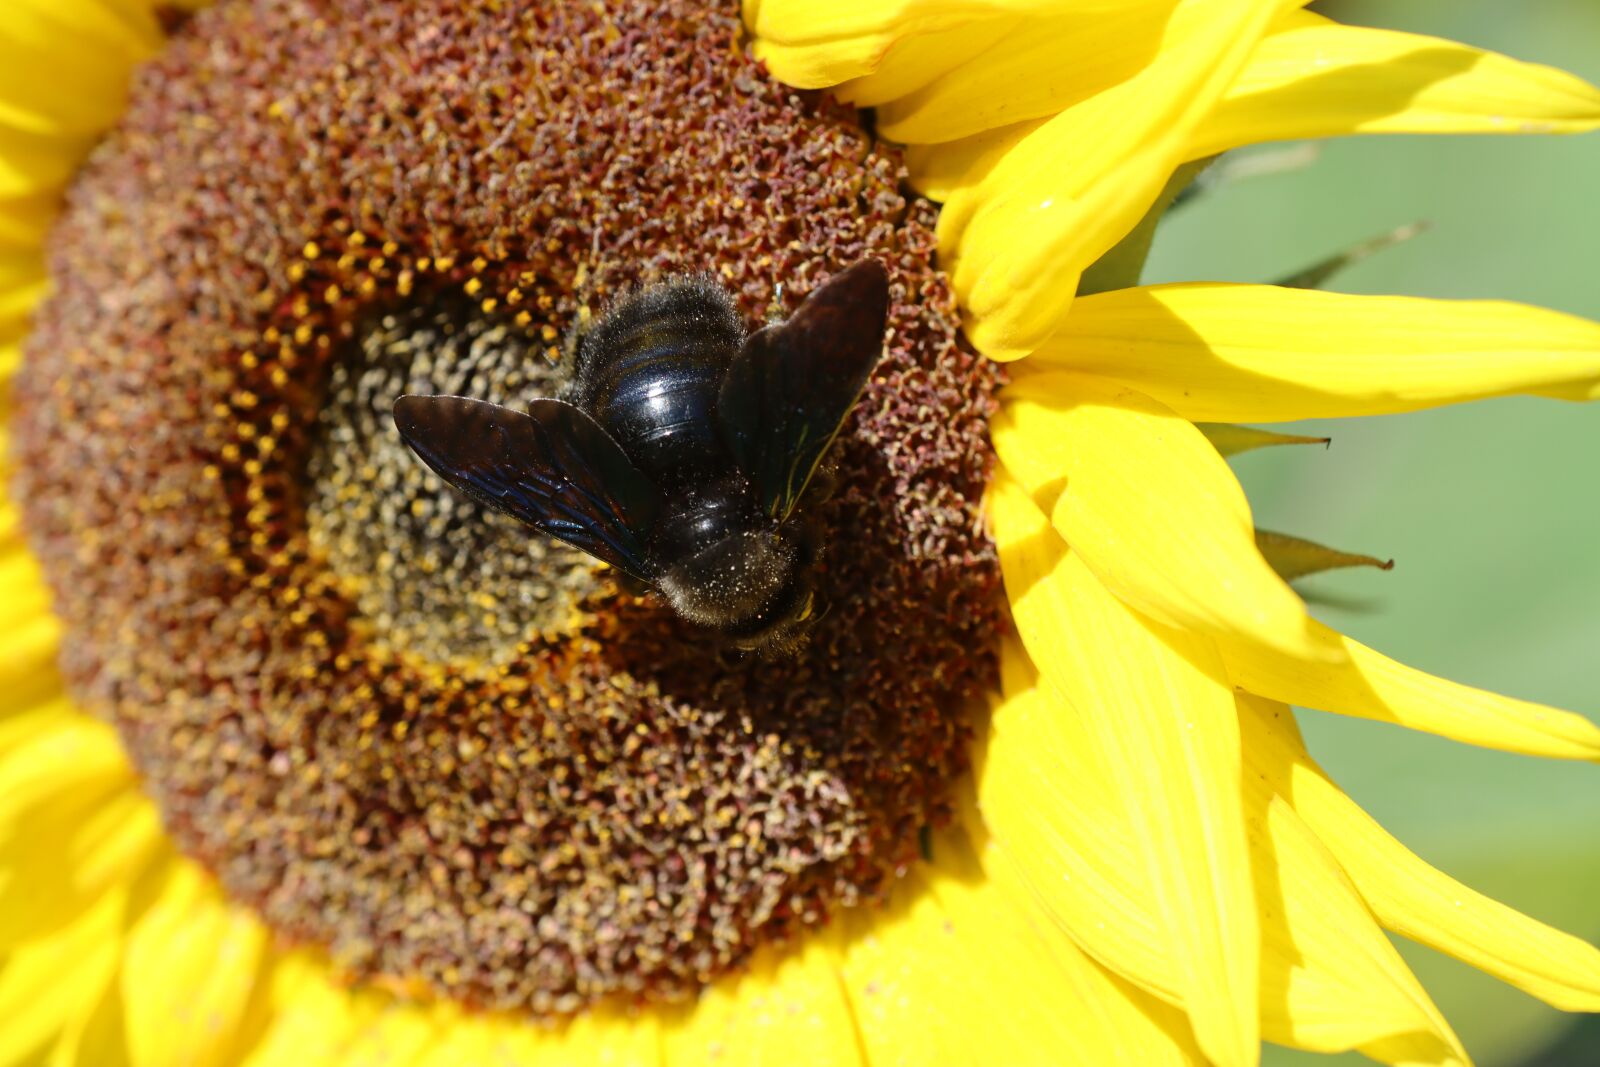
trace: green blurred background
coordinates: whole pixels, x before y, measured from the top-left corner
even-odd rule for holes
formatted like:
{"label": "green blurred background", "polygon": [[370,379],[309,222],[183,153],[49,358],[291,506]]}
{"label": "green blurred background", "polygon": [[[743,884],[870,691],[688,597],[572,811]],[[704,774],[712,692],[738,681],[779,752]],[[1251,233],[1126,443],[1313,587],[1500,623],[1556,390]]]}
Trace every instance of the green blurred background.
{"label": "green blurred background", "polygon": [[[1512,398],[1401,416],[1294,424],[1302,432],[1333,435],[1332,448],[1273,448],[1234,459],[1261,526],[1398,561],[1393,572],[1339,571],[1300,583],[1323,619],[1402,661],[1457,680],[1600,717],[1600,410],[1552,401]],[[1145,280],[1215,279],[1272,280],[1404,223],[1427,219],[1431,231],[1347,270],[1325,287],[1349,292],[1513,298],[1600,319],[1600,134],[1574,138],[1372,137],[1321,142],[1317,159],[1301,169],[1225,182],[1176,210],[1163,222]],[[1480,750],[1382,725],[1302,711],[1307,740],[1334,778],[1425,859],[1480,890],[1592,941],[1600,941],[1600,769]],[[1315,9],[1345,22],[1427,33],[1558,66],[1600,84],[1600,3],[1595,0],[1408,0],[1332,0]],[[1569,1017],[1439,954],[1403,943],[1401,949],[1482,1067],[1600,1065],[1600,1017]],[[1272,1049],[1266,1059],[1271,1067],[1365,1060],[1353,1055],[1336,1060]]]}

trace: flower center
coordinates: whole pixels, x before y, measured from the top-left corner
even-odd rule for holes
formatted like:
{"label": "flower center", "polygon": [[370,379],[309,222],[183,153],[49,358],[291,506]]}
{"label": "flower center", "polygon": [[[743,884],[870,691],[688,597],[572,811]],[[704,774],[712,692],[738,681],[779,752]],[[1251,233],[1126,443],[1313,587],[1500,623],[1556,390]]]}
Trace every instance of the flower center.
{"label": "flower center", "polygon": [[376,314],[358,328],[353,351],[333,365],[319,418],[319,438],[310,456],[306,521],[311,545],[343,580],[361,614],[388,645],[436,662],[469,655],[504,663],[529,633],[560,633],[574,628],[580,603],[600,590],[590,556],[552,539],[530,535],[525,526],[459,495],[421,464],[401,442],[392,422],[393,401],[404,393],[468,395],[519,405],[557,391],[560,376],[507,316],[486,315],[467,297],[456,295],[437,304],[412,304]]}
{"label": "flower center", "polygon": [[[66,624],[62,667],[78,700],[116,723],[175,840],[287,937],[324,945],[342,966],[483,1006],[562,1014],[607,996],[681,997],[767,943],[877,896],[916,855],[919,828],[948,816],[948,782],[964,769],[963,707],[990,683],[1001,611],[996,559],[979,520],[995,372],[959,340],[954,299],[933,265],[932,206],[902,197],[899,160],[836,105],[777,86],[740,52],[737,12],[685,3],[264,1],[225,3],[194,18],[138,82],[125,120],[82,173],[51,247],[54,294],[41,310],[18,385],[16,444],[27,525]],[[840,488],[816,513],[824,541],[815,576],[821,620],[796,655],[762,659],[731,654],[654,599],[625,596],[583,554],[540,540],[444,491],[399,444],[386,413],[397,391],[453,391],[510,404],[545,392],[571,324],[635,286],[685,272],[717,273],[754,326],[779,294],[788,310],[824,276],[870,254],[889,267],[893,290],[887,355],[832,451]]]}

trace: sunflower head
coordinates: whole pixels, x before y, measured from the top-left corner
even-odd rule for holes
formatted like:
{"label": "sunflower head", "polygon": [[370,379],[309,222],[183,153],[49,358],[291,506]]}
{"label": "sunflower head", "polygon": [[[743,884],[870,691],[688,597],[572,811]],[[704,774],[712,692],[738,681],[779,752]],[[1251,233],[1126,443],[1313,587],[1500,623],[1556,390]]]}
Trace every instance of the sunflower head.
{"label": "sunflower head", "polygon": [[[1455,883],[1388,836],[1314,763],[1288,705],[1361,716],[1542,757],[1600,760],[1600,729],[1580,717],[1430,678],[1321,625],[1284,577],[1362,558],[1257,528],[1226,455],[1306,439],[1236,424],[1389,412],[1516,392],[1578,400],[1600,396],[1600,326],[1513,304],[1350,296],[1272,285],[1135,285],[1156,219],[1199,161],[1242,144],[1360,132],[1571,130],[1600,126],[1600,93],[1572,77],[1447,42],[1342,25],[1281,0],[1103,0],[1067,4],[751,0],[743,9],[647,0],[226,0],[186,18],[137,0],[12,0],[0,10],[0,358],[9,500],[0,506],[0,1065],[400,1063],[1125,1063],[1254,1067],[1263,1041],[1405,1064],[1464,1064],[1463,1047],[1393,947],[1387,931],[1442,949],[1559,1007],[1600,1010],[1600,952]],[[580,552],[540,539],[455,493],[402,446],[392,415],[402,393],[458,394],[515,408],[563,389],[585,332],[631,294],[697,276],[747,329],[779,317],[863,259],[885,265],[890,296],[883,359],[828,455],[836,491],[817,503],[816,618],[785,656],[745,657]]]}
{"label": "sunflower head", "polygon": [[[325,13],[295,4],[229,4],[194,17],[141,77],[123,121],[80,176],[50,247],[55,293],[40,309],[18,388],[20,484],[31,540],[57,591],[67,680],[78,699],[117,725],[178,843],[286,936],[327,946],[350,971],[413,981],[471,1003],[564,1013],[607,994],[682,995],[767,942],[881,893],[915,854],[918,828],[948,818],[947,784],[965,765],[961,707],[992,680],[999,570],[976,513],[991,462],[984,434],[997,374],[957,338],[953,300],[932,263],[931,209],[905,200],[900,161],[837,105],[778,86],[738,52],[738,20],[682,4],[405,7],[350,2]],[[457,393],[513,404],[553,392],[574,326],[637,286],[679,274],[713,272],[752,322],[868,254],[891,266],[895,292],[888,356],[835,451],[842,490],[820,511],[828,548],[817,569],[823,617],[797,655],[760,661],[720,648],[654,601],[621,594],[579,551],[535,537],[453,494],[400,444],[389,411],[402,392]]]}

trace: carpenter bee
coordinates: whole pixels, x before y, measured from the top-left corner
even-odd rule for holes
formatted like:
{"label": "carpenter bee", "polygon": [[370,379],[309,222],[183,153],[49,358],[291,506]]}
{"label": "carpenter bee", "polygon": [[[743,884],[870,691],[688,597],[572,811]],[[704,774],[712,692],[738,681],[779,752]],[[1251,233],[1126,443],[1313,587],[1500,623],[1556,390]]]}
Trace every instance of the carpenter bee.
{"label": "carpenter bee", "polygon": [[811,572],[818,541],[801,505],[821,461],[881,356],[888,308],[888,280],[882,264],[865,259],[836,274],[812,293],[791,317],[749,333],[728,292],[707,277],[682,279],[644,289],[606,313],[577,343],[571,378],[558,399],[536,399],[525,412],[465,397],[405,395],[396,400],[393,417],[403,439],[425,463],[457,490],[604,561],[661,596],[684,618],[722,633],[743,649],[784,649],[800,640],[815,609]]}

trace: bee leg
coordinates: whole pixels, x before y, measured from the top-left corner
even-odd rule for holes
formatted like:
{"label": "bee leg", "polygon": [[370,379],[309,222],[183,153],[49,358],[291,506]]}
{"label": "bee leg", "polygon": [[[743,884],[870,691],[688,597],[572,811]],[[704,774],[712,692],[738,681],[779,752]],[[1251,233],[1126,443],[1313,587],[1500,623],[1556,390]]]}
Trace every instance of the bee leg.
{"label": "bee leg", "polygon": [[766,311],[766,320],[769,324],[783,322],[787,317],[787,311],[783,301],[784,286],[781,281],[776,283],[773,295]]}

